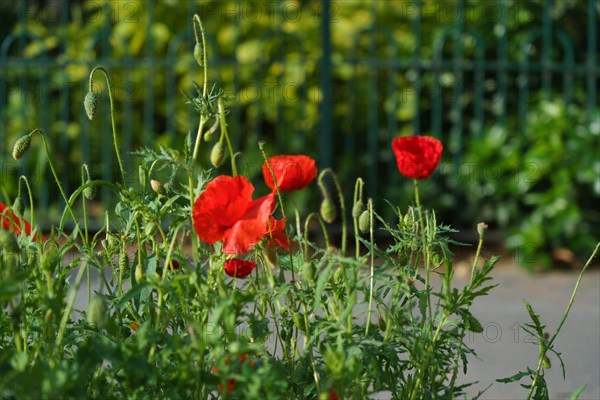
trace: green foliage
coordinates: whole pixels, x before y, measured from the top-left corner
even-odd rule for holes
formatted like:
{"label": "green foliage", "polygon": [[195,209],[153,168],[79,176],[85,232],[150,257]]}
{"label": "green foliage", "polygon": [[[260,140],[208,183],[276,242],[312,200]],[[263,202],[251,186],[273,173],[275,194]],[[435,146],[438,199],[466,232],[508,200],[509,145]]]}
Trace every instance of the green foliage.
{"label": "green foliage", "polygon": [[530,112],[524,132],[516,135],[505,129],[497,127],[491,129],[479,138],[472,140],[458,178],[454,174],[454,188],[464,195],[468,205],[464,210],[477,210],[477,217],[504,230],[505,234],[505,245],[516,253],[518,262],[532,269],[537,265],[550,266],[552,262],[549,256],[551,251],[566,247],[580,256],[593,246],[600,235],[600,218],[596,204],[600,195],[598,144],[600,140],[600,115],[596,115],[592,121],[587,121],[584,113],[577,107],[568,107],[558,100],[541,102],[539,106]]}

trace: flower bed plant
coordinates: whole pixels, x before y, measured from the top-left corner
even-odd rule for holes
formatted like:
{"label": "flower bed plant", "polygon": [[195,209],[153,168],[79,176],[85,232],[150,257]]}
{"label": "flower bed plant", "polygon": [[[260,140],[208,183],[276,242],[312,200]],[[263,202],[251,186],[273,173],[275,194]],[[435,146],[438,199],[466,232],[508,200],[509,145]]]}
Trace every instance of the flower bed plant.
{"label": "flower bed plant", "polygon": [[[95,180],[82,165],[82,185],[68,197],[62,190],[43,131],[37,128],[17,141],[12,155],[18,161],[40,136],[47,150],[48,161],[66,206],[59,226],[43,236],[35,226],[35,210],[26,176],[11,208],[0,203],[1,264],[0,277],[0,398],[37,398],[364,399],[377,395],[397,399],[455,398],[464,394],[469,385],[456,383],[474,353],[463,340],[469,332],[482,332],[482,326],[469,309],[478,297],[488,295],[494,286],[489,275],[498,258],[480,259],[486,225],[478,224],[479,240],[467,285],[459,288],[454,281],[448,227],[437,224],[435,212],[420,204],[419,187],[436,170],[444,147],[436,138],[421,136],[399,137],[391,143],[401,175],[414,179],[414,205],[390,205],[396,216],[393,223],[380,218],[371,200],[363,197],[364,180],[357,178],[351,207],[347,207],[337,175],[329,168],[318,171],[315,160],[305,155],[270,155],[268,143],[259,142],[263,177],[268,191],[256,194],[253,184],[239,173],[226,122],[226,100],[220,91],[206,88],[208,66],[201,23],[195,16],[196,47],[193,53],[204,73],[204,83],[189,101],[199,114],[197,134],[189,134],[184,148],[143,149],[135,153],[142,158],[136,185],[127,181],[131,174],[122,167],[116,129],[112,123],[113,140],[122,182]],[[533,309],[525,303],[533,322],[525,327],[539,342],[539,363],[499,382],[522,381],[526,398],[549,399],[544,376],[551,353],[560,358],[552,345],[567,316],[588,262],[583,268],[562,322],[551,336]],[[112,191],[118,202],[114,210],[107,210],[104,226],[96,233],[88,230],[86,209],[99,188]],[[285,201],[297,191],[314,189],[315,182],[324,197],[319,209],[303,217]],[[90,90],[83,103],[88,117],[93,121],[100,98],[91,88],[95,73],[102,73],[110,92],[109,72],[99,66],[90,73]],[[74,310],[76,295],[87,282],[87,309]],[[329,224],[340,219],[343,231],[338,243],[328,233]],[[392,243],[384,248],[373,239],[378,228],[388,233]],[[100,286],[92,292],[90,270],[98,271]],[[214,168],[200,169],[200,155],[207,154]],[[24,197],[29,199],[29,214],[25,213]],[[75,229],[64,229],[69,221]]]}

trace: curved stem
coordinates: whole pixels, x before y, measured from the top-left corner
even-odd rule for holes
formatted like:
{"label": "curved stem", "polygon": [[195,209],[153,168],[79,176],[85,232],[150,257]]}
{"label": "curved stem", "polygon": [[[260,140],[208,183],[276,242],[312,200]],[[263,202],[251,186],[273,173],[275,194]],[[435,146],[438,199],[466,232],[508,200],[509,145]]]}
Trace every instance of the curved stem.
{"label": "curved stem", "polygon": [[546,352],[551,347],[564,324],[572,306],[581,281],[584,274],[591,262],[595,257],[600,247],[600,241],[596,246],[593,252],[582,269],[579,275],[566,310],[555,332],[549,341],[544,346],[540,346],[540,353],[536,372],[527,397],[527,400],[529,400],[532,395],[543,366],[543,361],[546,356]]}
{"label": "curved stem", "polygon": [[112,92],[112,85],[107,70],[101,66],[96,66],[91,72],[89,78],[89,87],[88,89],[91,93],[93,90],[93,76],[96,71],[100,71],[104,74],[107,85],[107,89],[109,97],[111,122],[113,137],[113,141],[117,159],[120,170],[122,176],[123,182],[126,185],[125,175],[120,155],[120,152],[117,137],[115,121],[114,114],[114,104]]}
{"label": "curved stem", "polygon": [[327,174],[329,174],[334,182],[340,203],[340,207],[342,216],[342,238],[341,253],[343,257],[346,251],[347,231],[346,215],[345,202],[342,190],[341,185],[337,176],[331,168],[324,168],[319,175],[319,185],[323,191],[324,190],[324,186],[322,182],[323,177]]}
{"label": "curved stem", "polygon": [[[354,195],[353,200],[353,207],[358,201],[362,201],[363,193],[363,187],[364,183],[361,178],[357,178],[355,185]],[[358,228],[358,217],[353,216],[353,221],[355,237],[355,256],[358,261],[360,254],[360,239],[359,241],[360,236]]]}
{"label": "curved stem", "polygon": [[308,260],[308,225],[312,217],[317,217],[321,227],[324,236],[325,244],[325,248],[329,248],[330,243],[329,242],[329,238],[324,224],[322,219],[319,214],[314,212],[309,214],[305,221],[304,232],[304,240],[305,260],[309,261]]}
{"label": "curved stem", "polygon": [[219,119],[220,123],[221,135],[221,140],[224,138],[226,142],[230,155],[232,170],[233,177],[237,176],[237,169],[235,161],[234,153],[233,151],[231,142],[227,130],[227,125],[225,119],[225,109],[222,97],[220,97],[218,101]]}
{"label": "curved stem", "polygon": [[369,199],[367,207],[369,212],[369,221],[370,231],[369,229],[371,247],[370,252],[370,282],[369,297],[368,314],[366,324],[365,336],[368,336],[369,328],[371,324],[372,304],[373,300],[374,282],[374,243],[373,220],[373,206],[372,199]]}
{"label": "curved stem", "polygon": [[40,133],[43,139],[44,144],[48,160],[49,165],[54,178],[62,197],[65,202],[67,208],[74,222],[79,234],[84,241],[85,239],[83,234],[79,228],[79,223],[68,200],[64,191],[61,185],[57,175],[50,155],[50,151],[45,134],[41,129],[37,129],[32,132],[32,134],[36,133]]}

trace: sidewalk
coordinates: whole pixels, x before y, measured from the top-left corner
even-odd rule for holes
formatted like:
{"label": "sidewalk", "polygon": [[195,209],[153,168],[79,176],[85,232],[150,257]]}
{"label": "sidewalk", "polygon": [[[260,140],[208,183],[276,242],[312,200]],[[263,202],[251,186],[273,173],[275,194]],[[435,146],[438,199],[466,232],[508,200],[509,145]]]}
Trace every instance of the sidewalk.
{"label": "sidewalk", "polygon": [[[524,399],[528,392],[517,383],[505,384],[494,381],[498,378],[508,377],[529,367],[533,369],[537,366],[538,347],[519,326],[530,321],[522,299],[527,299],[552,335],[558,325],[567,306],[578,276],[578,271],[571,272],[557,271],[532,275],[517,266],[504,264],[497,267],[492,273],[495,283],[499,284],[489,295],[478,299],[473,306],[473,313],[483,325],[484,332],[467,337],[466,343],[475,350],[480,360],[471,358],[466,377],[462,377],[461,382],[479,381],[469,392],[473,396],[493,382],[481,399]],[[554,354],[549,355],[553,367],[547,371],[546,378],[551,399],[569,399],[572,393],[583,384],[587,385],[579,399],[600,400],[600,269],[586,271],[576,298],[567,320],[555,342],[555,349],[563,356],[567,378],[563,380],[559,361]],[[524,379],[521,383],[530,383]]]}

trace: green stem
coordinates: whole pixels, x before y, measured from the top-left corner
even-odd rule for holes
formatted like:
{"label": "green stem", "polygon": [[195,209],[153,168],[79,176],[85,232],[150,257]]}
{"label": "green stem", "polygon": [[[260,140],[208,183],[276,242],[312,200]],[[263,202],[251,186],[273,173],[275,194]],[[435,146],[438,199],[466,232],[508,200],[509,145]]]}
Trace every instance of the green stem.
{"label": "green stem", "polygon": [[546,345],[540,347],[540,354],[535,376],[531,385],[527,398],[529,400],[532,395],[543,366],[543,361],[546,356],[547,350],[551,347],[564,324],[572,306],[580,284],[584,274],[591,262],[595,257],[600,247],[600,241],[596,246],[593,252],[582,269],[579,275],[566,310],[555,332]]}
{"label": "green stem", "polygon": [[84,273],[89,267],[86,261],[84,259],[83,264],[80,268],[76,277],[74,286],[72,290],[66,307],[63,313],[55,343],[55,350],[59,351],[61,346],[64,335],[65,328],[74,304]]}
{"label": "green stem", "polygon": [[230,155],[232,170],[233,177],[237,176],[237,169],[235,161],[234,153],[233,151],[231,142],[227,130],[227,126],[225,118],[225,109],[222,96],[218,101],[219,118],[220,124],[221,134],[221,138],[224,138],[226,142]]}
{"label": "green stem", "polygon": [[42,137],[48,159],[48,162],[52,173],[59,190],[69,212],[75,224],[79,234],[82,240],[86,240],[84,239],[83,234],[79,228],[79,223],[73,211],[62,187],[59,180],[57,175],[50,155],[50,151],[45,134],[42,129],[36,129],[30,134],[40,133]]}
{"label": "green stem", "polygon": [[[421,206],[419,193],[418,180],[414,178],[415,199],[417,207],[419,220],[419,224],[422,238],[422,247],[423,259],[425,271],[425,285],[427,305],[427,309],[431,312],[430,307],[430,294],[429,277],[430,273],[429,256],[429,249],[425,227],[423,215],[423,211]],[[424,314],[423,319],[423,324],[425,323],[426,317]]]}
{"label": "green stem", "polygon": [[477,248],[475,256],[472,264],[470,280],[470,284],[472,284],[474,275],[474,272],[480,253],[483,243],[483,235],[479,235],[479,239]]}
{"label": "green stem", "polygon": [[326,194],[325,187],[322,180],[326,174],[330,175],[335,185],[338,196],[340,202],[340,206],[342,218],[342,234],[341,255],[345,256],[347,237],[347,230],[346,213],[345,202],[341,185],[337,176],[331,168],[324,168],[319,175],[318,182],[324,195]]}
{"label": "green stem", "polygon": [[371,324],[372,305],[373,301],[374,281],[374,243],[373,220],[373,206],[372,199],[369,199],[367,207],[369,212],[369,222],[370,230],[369,228],[370,242],[371,247],[370,250],[370,284],[369,295],[368,314],[366,324],[365,336],[368,336],[369,328]]}
{"label": "green stem", "polygon": [[108,72],[105,68],[101,66],[96,66],[91,72],[89,78],[89,92],[93,92],[93,76],[96,71],[100,71],[104,74],[107,85],[110,105],[111,127],[112,127],[113,141],[114,146],[118,163],[123,181],[124,184],[126,185],[125,175],[120,155],[120,152],[117,137],[116,127],[114,115],[114,104],[112,92],[112,86]]}

